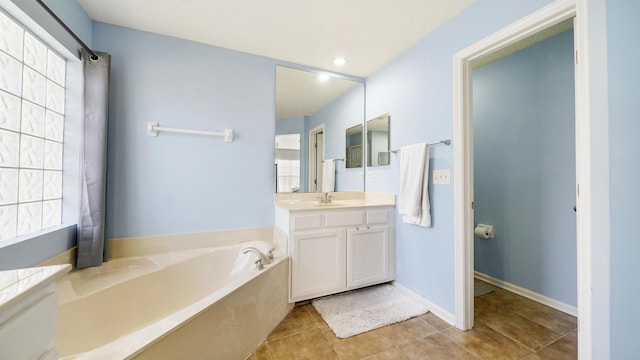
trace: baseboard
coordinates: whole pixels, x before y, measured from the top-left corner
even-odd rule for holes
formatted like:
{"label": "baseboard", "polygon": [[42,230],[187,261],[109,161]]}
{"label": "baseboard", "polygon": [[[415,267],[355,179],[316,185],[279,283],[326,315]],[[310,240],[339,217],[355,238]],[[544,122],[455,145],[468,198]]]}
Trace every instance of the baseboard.
{"label": "baseboard", "polygon": [[505,281],[500,279],[495,278],[489,275],[475,271],[474,276],[481,280],[519,295],[540,303],[573,316],[577,316],[577,307],[573,306],[567,304],[540,294]]}
{"label": "baseboard", "polygon": [[395,287],[424,305],[428,308],[430,312],[451,325],[455,325],[455,316],[439,306],[434,304],[430,301],[417,294],[408,288],[394,281],[390,284]]}

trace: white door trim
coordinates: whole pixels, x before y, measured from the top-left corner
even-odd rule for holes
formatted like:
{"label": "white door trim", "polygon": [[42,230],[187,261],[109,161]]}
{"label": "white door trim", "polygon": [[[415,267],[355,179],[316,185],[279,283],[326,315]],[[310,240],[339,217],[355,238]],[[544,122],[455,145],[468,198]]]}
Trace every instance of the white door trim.
{"label": "white door trim", "polygon": [[[309,163],[308,161],[309,166],[308,170],[309,180],[309,184],[308,191],[311,192],[315,185],[313,182],[316,177],[316,152],[314,148],[315,141],[315,137],[317,133],[324,133],[324,124],[320,124],[309,131]],[[324,146],[322,151],[324,152]],[[324,153],[323,154],[323,160],[324,158]]]}
{"label": "white door trim", "polygon": [[[455,307],[456,327],[463,330],[471,329],[473,325],[473,276],[474,270],[473,247],[473,157],[472,117],[472,67],[474,63],[504,48],[572,17],[578,17],[574,31],[579,41],[574,46],[582,54],[587,35],[584,21],[577,12],[576,0],[559,0],[535,12],[455,54],[453,61],[453,113],[454,173],[457,179],[454,183],[454,231],[455,253]],[[590,258],[591,238],[588,226],[591,208],[591,200],[586,191],[581,191],[580,198],[576,194],[579,211],[577,215],[577,242],[578,276],[579,354],[581,359],[590,359],[591,333],[591,319],[590,315],[591,299],[590,285],[591,281],[591,263]],[[589,120],[589,108],[581,105],[588,104],[588,91],[584,89],[588,82],[588,68],[585,61],[576,64],[576,181],[583,190],[591,188],[589,170],[590,166]]]}

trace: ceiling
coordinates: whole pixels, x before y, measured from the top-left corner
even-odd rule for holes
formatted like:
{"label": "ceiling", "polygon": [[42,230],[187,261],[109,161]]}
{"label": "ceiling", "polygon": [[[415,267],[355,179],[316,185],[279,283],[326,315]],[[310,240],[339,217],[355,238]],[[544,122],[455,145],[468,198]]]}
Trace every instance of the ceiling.
{"label": "ceiling", "polygon": [[[194,41],[289,62],[365,78],[392,60],[431,31],[459,13],[476,0],[227,0],[77,0],[93,20],[140,30]],[[337,56],[346,59],[346,65],[339,67],[332,63]]]}

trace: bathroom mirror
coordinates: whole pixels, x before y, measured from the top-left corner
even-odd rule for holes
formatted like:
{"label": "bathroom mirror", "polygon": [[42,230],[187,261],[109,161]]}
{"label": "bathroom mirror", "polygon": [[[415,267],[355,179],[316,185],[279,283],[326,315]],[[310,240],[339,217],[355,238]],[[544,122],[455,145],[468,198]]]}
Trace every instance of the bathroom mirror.
{"label": "bathroom mirror", "polygon": [[362,168],[350,169],[346,167],[345,150],[346,146],[345,129],[359,126],[361,135],[365,119],[364,110],[364,83],[312,71],[301,70],[277,65],[276,69],[275,142],[275,166],[276,192],[318,192],[322,191],[323,167],[325,160],[332,159],[335,166],[335,176],[334,191],[364,191]]}
{"label": "bathroom mirror", "polygon": [[390,138],[389,136],[390,118],[389,114],[384,114],[366,122],[367,140],[367,166],[371,167],[389,165],[390,156],[389,155],[390,147],[389,149]]}
{"label": "bathroom mirror", "polygon": [[363,165],[363,125],[357,125],[346,129],[346,136],[345,143],[346,141],[345,164],[346,168],[361,168]]}

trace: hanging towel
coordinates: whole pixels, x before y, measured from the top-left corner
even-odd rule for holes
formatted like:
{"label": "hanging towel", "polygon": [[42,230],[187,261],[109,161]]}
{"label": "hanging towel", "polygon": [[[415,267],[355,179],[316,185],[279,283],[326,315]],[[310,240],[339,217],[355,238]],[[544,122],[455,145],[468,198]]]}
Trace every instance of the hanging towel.
{"label": "hanging towel", "polygon": [[323,161],[323,165],[322,172],[323,170],[322,179],[322,192],[333,192],[335,188],[335,159],[326,159]]}
{"label": "hanging towel", "polygon": [[399,206],[399,213],[402,217],[404,223],[414,224],[425,227],[431,227],[431,221],[430,206],[428,192],[429,151],[427,143],[416,144],[402,147],[400,153],[400,183]]}

